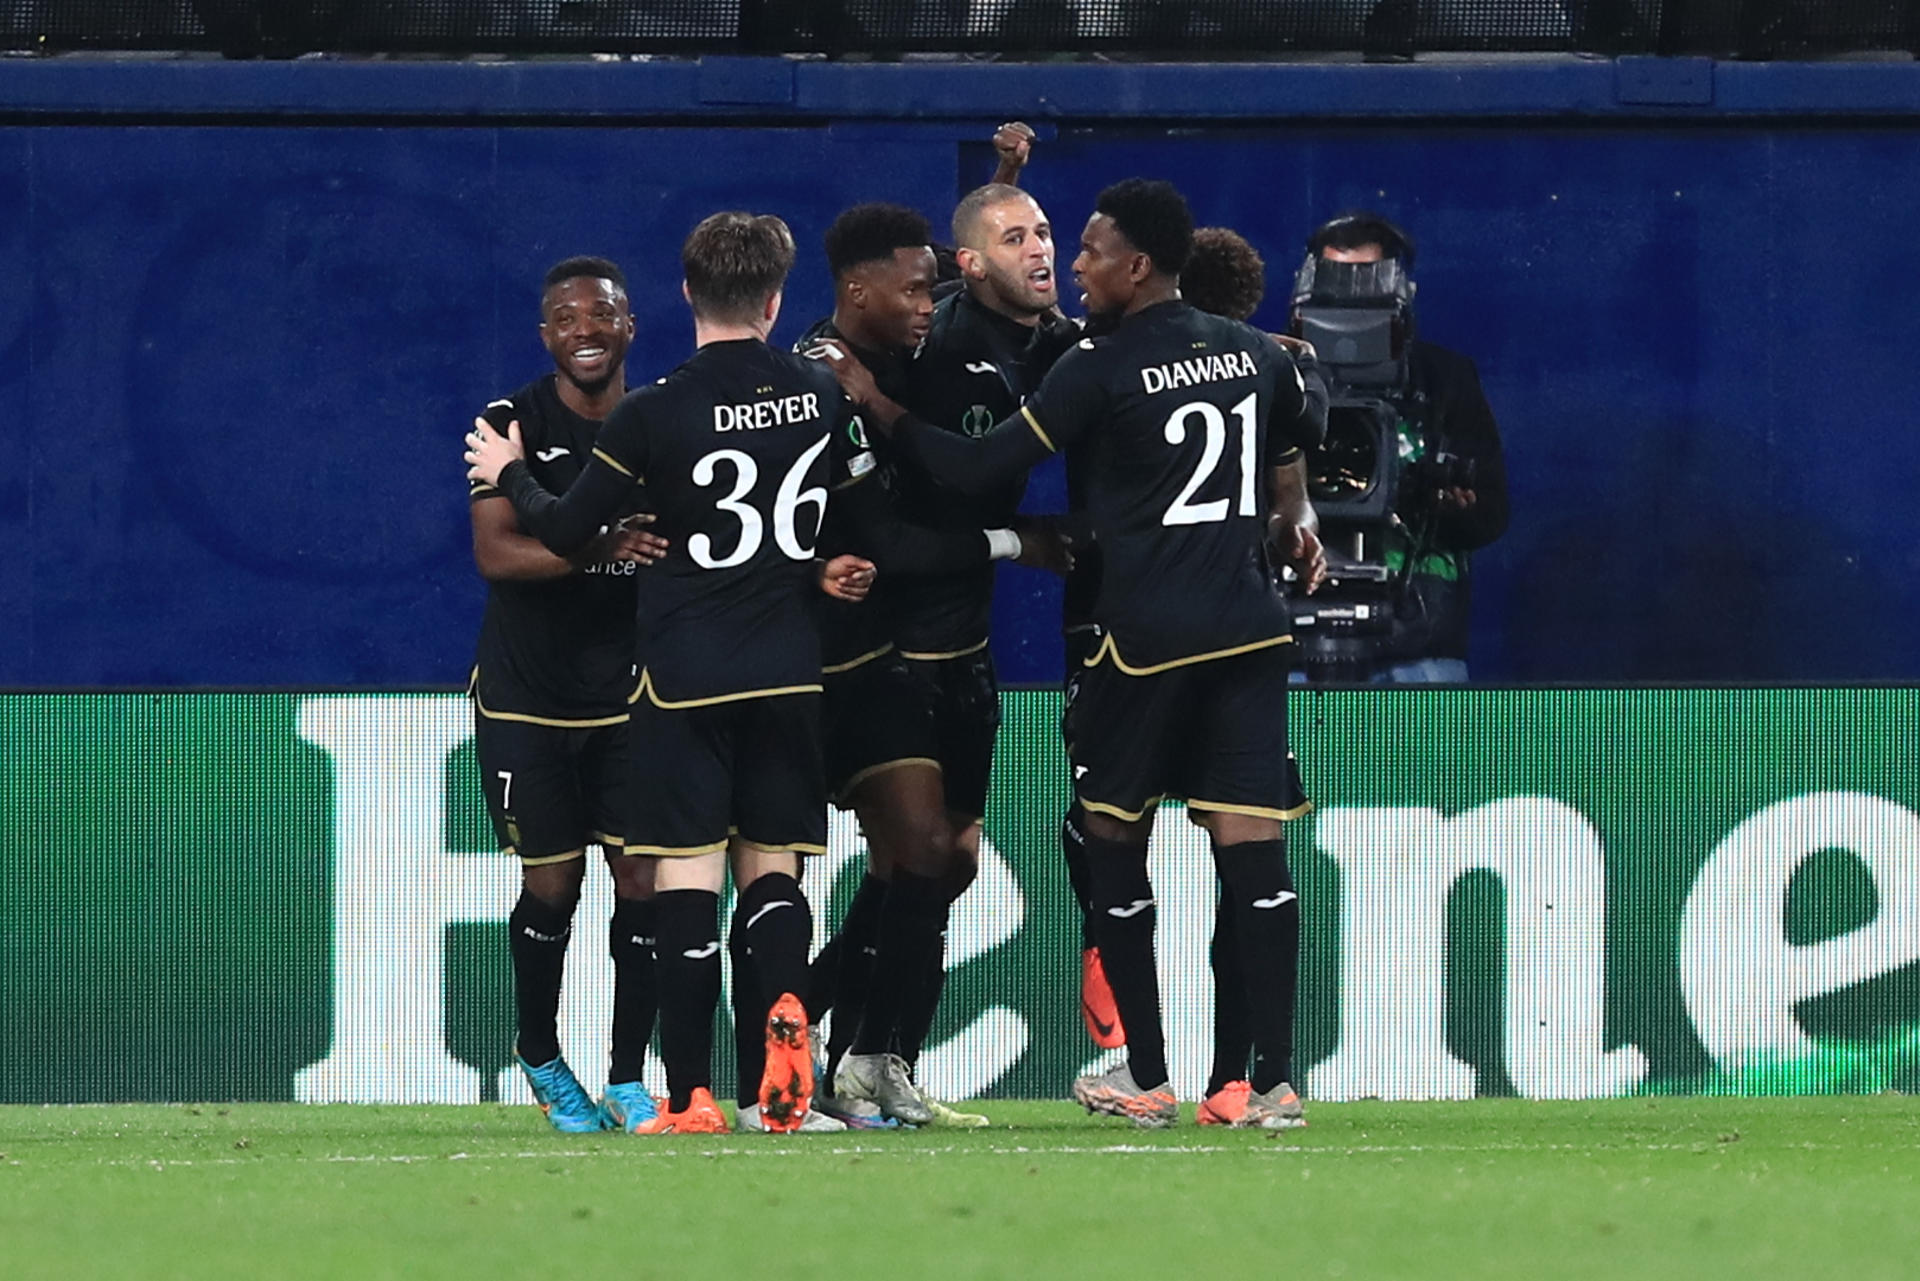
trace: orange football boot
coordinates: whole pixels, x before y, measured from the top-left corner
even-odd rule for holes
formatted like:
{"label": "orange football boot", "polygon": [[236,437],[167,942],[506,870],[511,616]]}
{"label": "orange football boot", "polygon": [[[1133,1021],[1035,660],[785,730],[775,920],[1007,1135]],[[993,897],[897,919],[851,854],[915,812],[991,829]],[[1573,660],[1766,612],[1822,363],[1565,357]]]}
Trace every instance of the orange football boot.
{"label": "orange football boot", "polygon": [[814,1074],[807,1015],[803,1004],[793,993],[783,993],[770,1009],[765,1028],[765,1063],[758,1096],[764,1129],[775,1132],[799,1131],[810,1109],[814,1087]]}
{"label": "orange football boot", "polygon": [[1245,1080],[1237,1080],[1228,1083],[1201,1103],[1196,1111],[1196,1122],[1201,1125],[1214,1125],[1235,1126],[1241,1124],[1246,1113],[1251,1093],[1250,1083]]}
{"label": "orange football boot", "polygon": [[729,1128],[725,1117],[707,1088],[695,1088],[691,1093],[687,1107],[681,1112],[672,1112],[663,1107],[659,1115],[634,1127],[631,1132],[637,1134],[727,1134]]}

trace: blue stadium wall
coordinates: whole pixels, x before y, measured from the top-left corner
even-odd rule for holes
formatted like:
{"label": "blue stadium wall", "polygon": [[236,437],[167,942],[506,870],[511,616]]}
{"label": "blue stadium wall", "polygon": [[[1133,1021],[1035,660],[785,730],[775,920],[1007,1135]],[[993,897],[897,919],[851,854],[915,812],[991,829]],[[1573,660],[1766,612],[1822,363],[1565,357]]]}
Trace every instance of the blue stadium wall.
{"label": "blue stadium wall", "polygon": [[[526,64],[14,62],[0,68],[0,686],[435,686],[463,679],[483,592],[470,563],[458,439],[477,408],[546,367],[534,333],[537,276],[561,255],[606,252],[628,267],[643,335],[629,363],[635,379],[672,367],[691,344],[674,254],[687,227],[720,206],[785,214],[806,247],[777,337],[790,339],[829,304],[817,238],[838,208],[868,198],[914,203],[938,219],[993,165],[983,139],[1002,118],[1027,117],[1047,130],[1029,181],[1070,243],[1100,185],[1136,173],[1174,179],[1204,221],[1239,227],[1269,258],[1268,324],[1278,326],[1303,235],[1325,215],[1359,205],[1387,211],[1419,238],[1422,331],[1475,357],[1507,442],[1514,525],[1476,564],[1475,676],[1498,681],[1920,681],[1919,312],[1920,70],[1910,65],[1718,64],[1701,60],[1528,61],[1391,66],[897,65],[714,59],[699,63]],[[1045,682],[1058,670],[1054,593],[1021,570],[1004,574],[996,650],[1006,679]],[[1031,502],[1058,501],[1058,475],[1040,474]]]}

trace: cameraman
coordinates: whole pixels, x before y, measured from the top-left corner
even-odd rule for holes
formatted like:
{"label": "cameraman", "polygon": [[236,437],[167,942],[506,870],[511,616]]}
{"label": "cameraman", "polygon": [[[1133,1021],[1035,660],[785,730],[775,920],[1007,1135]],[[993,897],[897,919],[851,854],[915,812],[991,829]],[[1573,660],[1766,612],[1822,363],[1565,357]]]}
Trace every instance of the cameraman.
{"label": "cameraman", "polygon": [[[1368,640],[1338,639],[1328,630],[1302,633],[1302,658],[1313,681],[1380,683],[1460,683],[1468,680],[1469,554],[1501,536],[1508,522],[1508,497],[1500,437],[1471,358],[1414,336],[1411,271],[1416,249],[1408,236],[1382,215],[1361,211],[1334,218],[1312,234],[1296,292],[1295,333],[1302,332],[1301,305],[1339,273],[1326,271],[1321,264],[1385,264],[1380,272],[1349,275],[1348,279],[1399,282],[1391,296],[1375,303],[1395,308],[1390,371],[1373,389],[1397,417],[1397,459],[1393,510],[1364,559],[1378,557],[1388,578],[1391,626],[1385,634]],[[1348,372],[1360,381],[1380,371],[1345,370],[1324,346],[1320,356],[1337,399]]]}

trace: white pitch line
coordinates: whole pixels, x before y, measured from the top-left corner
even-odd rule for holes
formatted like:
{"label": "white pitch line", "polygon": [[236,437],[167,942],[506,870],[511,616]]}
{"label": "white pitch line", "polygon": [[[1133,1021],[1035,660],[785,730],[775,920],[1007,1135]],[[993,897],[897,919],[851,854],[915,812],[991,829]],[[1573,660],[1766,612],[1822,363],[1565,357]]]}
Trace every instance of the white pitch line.
{"label": "white pitch line", "polygon": [[[306,1164],[410,1165],[460,1161],[480,1164],[540,1160],[712,1160],[736,1158],[786,1159],[801,1156],[888,1156],[910,1159],[976,1154],[1029,1157],[1057,1155],[1072,1156],[1234,1154],[1282,1158],[1400,1155],[1458,1155],[1549,1152],[1618,1153],[1706,1152],[1721,1148],[1736,1150],[1739,1145],[1706,1138],[1684,1142],[1617,1145],[1497,1143],[1471,1144],[1351,1144],[1319,1146],[1300,1142],[1274,1141],[1256,1145],[1115,1143],[1098,1145],[1035,1146],[1026,1144],[958,1145],[910,1147],[881,1144],[823,1146],[805,1140],[793,1145],[754,1144],[707,1149],[665,1149],[639,1143],[615,1143],[600,1147],[508,1151],[499,1153],[385,1154],[336,1153],[312,1156],[279,1156],[264,1152],[256,1156],[170,1159],[149,1157],[108,1158],[97,1164],[109,1167],[206,1167]],[[1777,1145],[1759,1143],[1763,1151],[1915,1152],[1920,1143],[1865,1142],[1845,1144],[1804,1141]],[[9,1165],[26,1164],[16,1157]]]}

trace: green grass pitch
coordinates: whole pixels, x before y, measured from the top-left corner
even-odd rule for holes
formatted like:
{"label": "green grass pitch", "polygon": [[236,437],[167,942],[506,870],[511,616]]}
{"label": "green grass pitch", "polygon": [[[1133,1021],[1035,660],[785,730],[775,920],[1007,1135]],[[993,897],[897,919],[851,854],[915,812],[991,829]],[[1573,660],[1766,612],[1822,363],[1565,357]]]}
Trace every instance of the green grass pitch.
{"label": "green grass pitch", "polygon": [[992,1102],[993,1130],[642,1139],[552,1134],[533,1108],[237,1105],[0,1108],[0,1278],[538,1278],[567,1281],[691,1278],[1245,1278],[1843,1278],[1920,1277],[1920,1101],[1876,1098],[1662,1098],[1573,1103],[1310,1104],[1311,1128],[1274,1135],[1182,1127],[1150,1133],[1058,1103]]}

